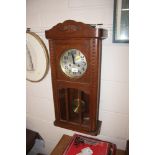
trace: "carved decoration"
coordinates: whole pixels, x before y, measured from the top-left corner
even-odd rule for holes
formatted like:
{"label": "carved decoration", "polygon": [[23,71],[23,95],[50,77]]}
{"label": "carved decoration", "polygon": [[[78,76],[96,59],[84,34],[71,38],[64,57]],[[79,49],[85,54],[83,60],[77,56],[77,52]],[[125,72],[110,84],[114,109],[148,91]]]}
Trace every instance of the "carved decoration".
{"label": "carved decoration", "polygon": [[69,24],[71,25],[66,25],[62,27],[60,27],[60,31],[67,32],[69,33],[74,32],[80,30],[80,29],[78,26],[74,25]]}

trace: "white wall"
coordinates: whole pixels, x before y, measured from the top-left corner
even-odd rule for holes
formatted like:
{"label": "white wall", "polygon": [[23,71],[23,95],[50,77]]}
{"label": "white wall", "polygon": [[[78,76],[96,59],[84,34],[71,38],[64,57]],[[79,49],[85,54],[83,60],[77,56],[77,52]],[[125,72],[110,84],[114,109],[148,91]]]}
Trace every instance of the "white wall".
{"label": "white wall", "polygon": [[[70,19],[87,23],[103,23],[105,28],[108,30],[109,35],[108,39],[103,41],[102,62],[101,85],[101,93],[99,117],[103,124],[102,123],[101,133],[96,137],[98,138],[110,141],[116,143],[119,149],[125,149],[126,140],[128,139],[128,121],[129,114],[128,110],[129,97],[128,86],[129,78],[128,80],[129,64],[128,59],[129,57],[128,44],[124,44],[112,43],[112,35],[113,13],[113,0],[27,0],[27,27],[30,27],[32,31],[36,32],[44,41],[48,49],[48,43],[45,37],[44,31],[50,28],[60,22]],[[57,127],[53,126],[54,116],[54,110],[51,81],[50,71],[49,69],[48,75],[40,82],[36,83],[32,83],[27,81],[27,128],[37,131],[41,134],[45,141],[45,150],[46,154],[49,154],[59,140],[63,134],[73,135],[75,132]]]}

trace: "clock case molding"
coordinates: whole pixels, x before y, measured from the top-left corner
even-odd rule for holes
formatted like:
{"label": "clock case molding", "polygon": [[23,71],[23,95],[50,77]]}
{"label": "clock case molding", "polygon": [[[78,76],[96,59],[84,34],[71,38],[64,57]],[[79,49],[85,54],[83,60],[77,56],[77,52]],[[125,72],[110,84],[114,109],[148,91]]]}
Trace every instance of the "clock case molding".
{"label": "clock case molding", "polygon": [[[51,68],[51,72],[53,91],[54,102],[55,112],[55,118],[54,125],[57,126],[68,129],[88,134],[95,135],[99,134],[101,125],[102,122],[98,120],[99,114],[100,87],[101,65],[101,57],[102,39],[105,39],[107,36],[107,30],[94,28],[91,25],[78,22],[72,20],[68,20],[58,24],[49,30],[45,31],[46,38],[49,40],[50,58]],[[88,64],[86,72],[79,78],[71,78],[65,75],[61,69],[60,62],[61,55],[68,49],[77,49],[81,51],[85,56]],[[73,105],[76,99],[83,101],[79,103],[78,111],[74,111],[77,107],[77,105]]]}

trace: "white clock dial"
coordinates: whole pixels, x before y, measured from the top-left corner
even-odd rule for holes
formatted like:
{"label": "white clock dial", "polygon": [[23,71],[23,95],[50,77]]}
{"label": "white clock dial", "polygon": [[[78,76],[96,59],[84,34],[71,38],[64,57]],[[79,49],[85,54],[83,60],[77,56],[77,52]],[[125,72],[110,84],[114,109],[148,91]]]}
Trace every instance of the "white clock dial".
{"label": "white clock dial", "polygon": [[62,54],[62,55],[60,59],[60,65],[63,72],[68,76],[72,78],[76,78],[80,77],[86,72],[87,68],[87,63],[86,58],[81,51],[80,51],[76,49],[70,49],[66,51]]}

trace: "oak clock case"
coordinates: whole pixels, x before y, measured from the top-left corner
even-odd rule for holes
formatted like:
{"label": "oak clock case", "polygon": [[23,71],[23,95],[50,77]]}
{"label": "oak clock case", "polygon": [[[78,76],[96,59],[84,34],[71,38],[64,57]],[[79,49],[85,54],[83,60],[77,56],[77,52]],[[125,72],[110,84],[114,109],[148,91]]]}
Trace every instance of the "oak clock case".
{"label": "oak clock case", "polygon": [[51,71],[53,91],[54,102],[55,112],[55,119],[54,124],[57,126],[68,129],[92,135],[96,135],[99,133],[102,122],[98,120],[99,110],[100,83],[101,59],[101,55],[102,39],[107,38],[107,31],[103,29],[97,29],[87,24],[82,23],[71,20],[68,20],[58,24],[49,30],[45,31],[46,37],[49,41],[50,57]]}

